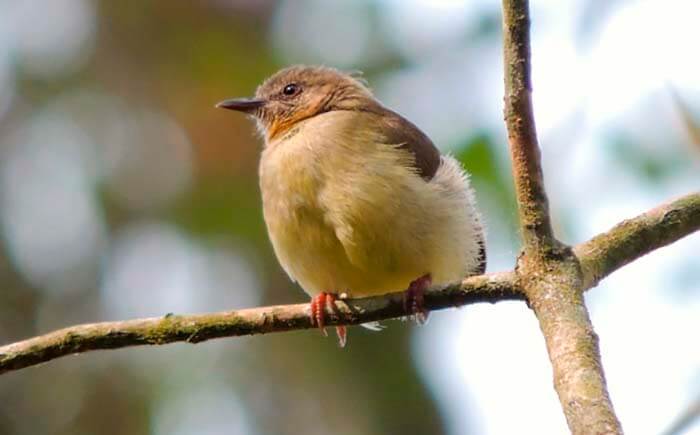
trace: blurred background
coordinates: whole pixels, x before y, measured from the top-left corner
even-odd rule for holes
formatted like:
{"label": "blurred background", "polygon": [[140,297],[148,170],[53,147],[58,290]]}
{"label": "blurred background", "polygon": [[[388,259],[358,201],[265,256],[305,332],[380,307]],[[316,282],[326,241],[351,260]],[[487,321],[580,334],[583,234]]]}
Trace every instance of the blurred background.
{"label": "blurred background", "polygon": [[[260,142],[249,119],[212,107],[223,98],[251,95],[260,81],[284,65],[316,62],[364,73],[380,99],[424,129],[441,149],[458,156],[469,170],[488,226],[489,271],[512,268],[519,244],[502,112],[500,2],[493,0],[284,0],[117,1],[61,0],[0,0],[0,343],[4,344],[77,323],[219,310],[306,301],[306,295],[286,277],[274,258],[263,224],[256,174]],[[382,334],[352,327],[346,349],[312,331],[103,352],[70,357],[0,377],[0,434],[168,434],[458,434],[568,433],[552,384],[549,362],[535,318],[523,303],[498,303],[435,313],[425,328],[392,321]],[[699,4],[693,0],[533,0],[532,4],[534,101],[551,204],[558,233],[569,243],[579,242],[665,200],[700,188],[700,60],[697,54]],[[696,234],[620,270],[586,295],[598,335],[612,398],[627,433],[661,434],[700,396],[700,234]],[[700,434],[700,423],[682,433]]]}

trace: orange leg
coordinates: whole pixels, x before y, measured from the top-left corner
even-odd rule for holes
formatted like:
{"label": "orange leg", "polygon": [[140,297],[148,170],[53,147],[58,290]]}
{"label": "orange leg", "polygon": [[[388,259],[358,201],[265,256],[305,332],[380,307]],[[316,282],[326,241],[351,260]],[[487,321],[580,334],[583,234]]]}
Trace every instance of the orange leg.
{"label": "orange leg", "polygon": [[416,279],[410,283],[408,288],[404,293],[403,301],[404,303],[404,310],[411,313],[418,324],[425,324],[427,321],[429,312],[424,308],[424,297],[425,291],[432,283],[432,279],[430,274],[426,274]]}
{"label": "orange leg", "polygon": [[[332,293],[323,292],[313,297],[310,304],[311,312],[311,318],[312,324],[318,327],[326,337],[325,322],[326,309],[330,304],[330,309],[335,312],[336,308],[335,303],[337,296]],[[340,347],[344,347],[347,341],[347,330],[346,326],[342,325],[340,326],[336,326],[336,331]]]}

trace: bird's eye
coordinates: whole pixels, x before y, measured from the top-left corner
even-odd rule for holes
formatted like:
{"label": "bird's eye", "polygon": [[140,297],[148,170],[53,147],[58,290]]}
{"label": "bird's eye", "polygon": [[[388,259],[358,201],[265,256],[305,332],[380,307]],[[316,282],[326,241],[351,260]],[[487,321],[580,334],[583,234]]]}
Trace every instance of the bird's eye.
{"label": "bird's eye", "polygon": [[298,94],[300,90],[300,88],[297,84],[293,83],[290,83],[285,86],[282,91],[282,94],[286,96],[292,96]]}

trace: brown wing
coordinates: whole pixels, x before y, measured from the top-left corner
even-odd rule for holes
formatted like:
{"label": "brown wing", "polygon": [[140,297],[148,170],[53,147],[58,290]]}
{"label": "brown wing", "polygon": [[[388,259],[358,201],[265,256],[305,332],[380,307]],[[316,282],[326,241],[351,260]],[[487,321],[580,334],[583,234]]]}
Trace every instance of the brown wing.
{"label": "brown wing", "polygon": [[[400,147],[407,150],[413,155],[416,169],[421,177],[428,181],[433,178],[441,162],[440,153],[433,143],[418,127],[395,112],[383,108],[374,113],[382,114],[382,131],[390,144],[401,144]],[[484,235],[480,228],[477,242],[479,246],[478,259],[478,264],[474,274],[479,275],[485,273],[487,264],[487,256]],[[478,228],[482,226],[477,222]]]}
{"label": "brown wing", "polygon": [[415,166],[418,171],[419,175],[427,181],[431,180],[437,171],[440,164],[440,153],[431,140],[417,127],[412,123],[396,113],[385,109],[382,114],[382,131],[385,135],[387,139],[387,143],[394,144],[400,144],[400,147],[407,150],[413,155],[415,162]]}

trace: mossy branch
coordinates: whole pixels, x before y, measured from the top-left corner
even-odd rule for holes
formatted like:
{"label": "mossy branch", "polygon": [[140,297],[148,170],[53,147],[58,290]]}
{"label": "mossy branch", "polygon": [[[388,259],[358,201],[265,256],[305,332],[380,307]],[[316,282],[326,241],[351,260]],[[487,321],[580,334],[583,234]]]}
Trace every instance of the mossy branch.
{"label": "mossy branch", "polygon": [[616,225],[610,230],[595,237],[590,240],[575,247],[574,251],[579,259],[582,271],[584,288],[589,288],[596,285],[602,279],[617,269],[654,250],[667,245],[691,233],[700,229],[700,192],[696,192],[661,205],[635,218],[626,220]]}
{"label": "mossy branch", "polygon": [[[47,362],[60,357],[102,349],[114,349],[143,345],[159,345],[177,342],[196,343],[217,338],[242,336],[312,328],[307,304],[296,304],[192,315],[166,315],[162,317],[77,325],[15,343],[0,347],[0,374]],[[604,258],[610,258],[615,251],[615,262],[606,262],[604,277],[636,258],[698,230],[700,225],[700,193],[694,193],[651,210],[616,226],[611,230],[577,246],[575,251],[581,264],[598,264]],[[503,272],[467,278],[461,283],[433,289],[426,294],[426,308],[436,310],[482,302],[495,302],[507,300],[525,300],[521,282],[527,275]],[[338,311],[327,316],[328,325],[360,323],[395,318],[405,315],[401,293],[370,298],[337,302]],[[626,238],[637,239],[641,233],[656,240],[656,244],[641,244],[634,251],[617,252],[626,242]],[[623,262],[622,254],[632,256]]]}
{"label": "mossy branch", "polygon": [[[0,374],[35,365],[68,355],[103,349],[114,349],[142,345],[159,345],[176,342],[196,343],[216,338],[242,336],[313,328],[309,314],[309,304],[273,306],[195,315],[166,315],[162,317],[77,325],[23,341],[0,347]],[[514,272],[505,272],[471,277],[460,283],[434,288],[425,294],[425,307],[431,311],[481,302],[495,302],[507,300],[524,300],[524,295],[519,289]],[[411,313],[405,313],[402,294],[391,294],[377,297],[336,302],[336,312],[327,314],[326,324],[330,326],[340,324],[351,325],[400,317]]]}

